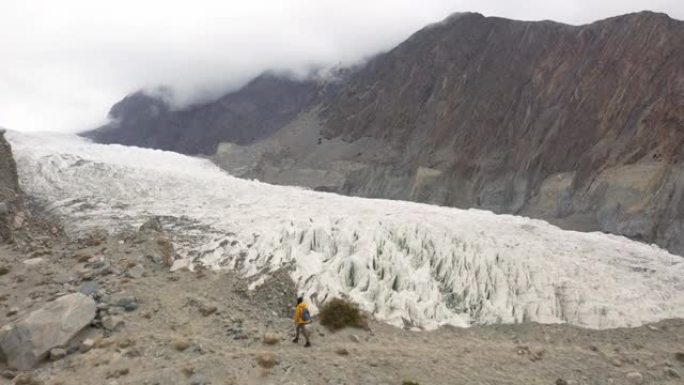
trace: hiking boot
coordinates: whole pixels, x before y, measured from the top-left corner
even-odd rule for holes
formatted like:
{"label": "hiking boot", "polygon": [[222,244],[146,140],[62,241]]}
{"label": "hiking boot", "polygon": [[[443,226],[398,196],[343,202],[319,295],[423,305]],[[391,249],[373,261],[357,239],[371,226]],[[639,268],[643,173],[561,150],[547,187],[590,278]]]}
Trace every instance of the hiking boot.
{"label": "hiking boot", "polygon": [[307,341],[304,346],[305,347],[311,347],[311,343]]}

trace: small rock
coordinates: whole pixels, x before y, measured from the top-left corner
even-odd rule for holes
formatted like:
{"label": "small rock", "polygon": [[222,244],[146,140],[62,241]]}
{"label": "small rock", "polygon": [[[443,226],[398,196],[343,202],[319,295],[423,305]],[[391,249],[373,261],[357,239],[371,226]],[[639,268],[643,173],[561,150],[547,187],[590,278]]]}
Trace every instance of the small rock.
{"label": "small rock", "polygon": [[61,359],[65,357],[67,353],[65,349],[59,348],[55,348],[49,351],[49,357],[51,361],[56,361]]}
{"label": "small rock", "polygon": [[18,313],[20,309],[16,307],[11,307],[7,313],[6,312],[7,317],[10,317],[15,315],[18,314]]}
{"label": "small rock", "polygon": [[15,377],[15,381],[14,384],[17,385],[42,385],[45,383],[44,382],[36,378],[30,373],[21,373]]}
{"label": "small rock", "polygon": [[116,331],[125,326],[125,322],[124,321],[121,317],[115,316],[106,316],[102,318],[102,326],[105,330],[110,331]]}
{"label": "small rock", "polygon": [[643,382],[643,375],[637,371],[633,371],[626,374],[626,377],[629,382],[633,384],[642,384]]}
{"label": "small rock", "polygon": [[208,385],[211,383],[207,380],[203,377],[203,376],[199,374],[194,374],[190,379],[190,385]]}
{"label": "small rock", "polygon": [[110,346],[115,343],[115,339],[111,338],[104,338],[97,340],[95,343],[95,348],[106,348]]}
{"label": "small rock", "polygon": [[131,348],[125,351],[124,355],[126,357],[132,358],[136,357],[140,357],[144,354],[143,353],[140,349],[136,348]]}
{"label": "small rock", "polygon": [[259,354],[258,354],[256,358],[257,364],[263,368],[268,369],[273,368],[278,363],[275,357],[272,353],[268,352],[264,352]]}
{"label": "small rock", "polygon": [[81,353],[85,353],[89,351],[94,347],[95,347],[97,341],[96,340],[91,338],[86,338],[80,345],[79,349]]}
{"label": "small rock", "polygon": [[0,202],[0,215],[5,215],[9,213],[10,212],[10,208],[7,202]]}
{"label": "small rock", "polygon": [[622,362],[617,358],[612,358],[611,357],[610,362],[613,366],[620,367],[622,366]]}
{"label": "small rock", "polygon": [[10,380],[14,379],[17,375],[17,372],[11,369],[5,369],[7,370],[3,370],[0,374],[2,377]]}
{"label": "small rock", "polygon": [[181,369],[184,374],[188,377],[193,376],[191,375],[195,374],[195,369],[194,367],[190,365],[187,365]]}
{"label": "small rock", "polygon": [[136,341],[130,338],[124,338],[120,340],[119,340],[117,344],[118,347],[122,349],[125,349],[135,345]]}
{"label": "small rock", "polygon": [[666,368],[665,371],[665,373],[669,376],[673,378],[681,378],[681,376],[675,369],[671,368]]}
{"label": "small rock", "polygon": [[14,216],[13,225],[14,230],[16,230],[20,229],[23,225],[25,221],[25,218],[23,212],[19,212],[21,213],[18,213]]}
{"label": "small rock", "polygon": [[202,315],[206,317],[216,312],[219,309],[215,306],[211,305],[201,305],[199,310],[201,314]]}
{"label": "small rock", "polygon": [[545,352],[545,349],[541,346],[536,345],[538,346],[533,346],[530,348],[530,352],[531,356],[530,358],[533,362],[536,361],[541,360]]}
{"label": "small rock", "polygon": [[108,262],[103,255],[96,255],[98,256],[93,256],[89,259],[88,259],[87,263],[92,266],[92,268],[96,269],[100,269],[108,266]]}
{"label": "small rock", "polygon": [[107,372],[106,377],[107,379],[112,378],[118,378],[122,376],[128,375],[130,371],[128,368],[122,368],[124,369],[119,369]]}
{"label": "small rock", "polygon": [[358,335],[354,334],[353,334],[350,336],[350,340],[356,343],[360,343],[361,341],[360,337]]}
{"label": "small rock", "polygon": [[80,268],[76,271],[80,279],[88,281],[88,280],[92,280],[94,274],[92,270],[88,268]]}
{"label": "small rock", "polygon": [[138,307],[138,301],[135,297],[126,295],[115,296],[113,299],[112,297],[110,304],[114,306],[122,307],[125,310],[130,312],[136,310]]}
{"label": "small rock", "polygon": [[555,381],[555,385],[568,385],[568,382],[563,379],[559,378]]}
{"label": "small rock", "polygon": [[2,276],[8,274],[10,272],[10,268],[9,267],[4,265],[0,265],[0,276]]}
{"label": "small rock", "polygon": [[263,337],[263,343],[269,345],[274,345],[280,342],[280,338],[277,334],[273,333],[265,333]]}
{"label": "small rock", "polygon": [[335,353],[342,356],[346,356],[349,355],[349,351],[345,348],[339,348],[335,350]]}
{"label": "small rock", "polygon": [[139,264],[137,264],[131,268],[127,271],[126,275],[131,278],[139,278],[143,276],[145,270],[143,266]]}
{"label": "small rock", "polygon": [[79,290],[79,292],[85,295],[89,296],[97,292],[100,288],[100,284],[96,281],[88,281],[84,284],[83,284]]}
{"label": "small rock", "polygon": [[95,256],[92,253],[85,249],[81,249],[81,250],[76,251],[73,256],[73,258],[77,260],[77,262],[81,263],[85,263],[87,262]]}
{"label": "small rock", "polygon": [[676,352],[675,355],[675,359],[680,362],[684,363],[684,352]]}
{"label": "small rock", "polygon": [[152,217],[142,224],[139,229],[140,232],[150,231],[153,232],[161,232],[163,231],[163,227],[159,218],[157,217]]}
{"label": "small rock", "polygon": [[23,261],[23,263],[27,266],[35,266],[40,264],[44,262],[44,259],[40,257],[36,257],[38,258],[31,258]]}
{"label": "small rock", "polygon": [[184,351],[190,347],[191,343],[191,341],[187,338],[179,338],[175,340],[174,340],[172,344],[175,350],[180,351]]}
{"label": "small rock", "polygon": [[88,234],[86,238],[79,240],[84,246],[93,247],[98,246],[105,242],[109,234],[105,229],[99,229],[89,234]]}

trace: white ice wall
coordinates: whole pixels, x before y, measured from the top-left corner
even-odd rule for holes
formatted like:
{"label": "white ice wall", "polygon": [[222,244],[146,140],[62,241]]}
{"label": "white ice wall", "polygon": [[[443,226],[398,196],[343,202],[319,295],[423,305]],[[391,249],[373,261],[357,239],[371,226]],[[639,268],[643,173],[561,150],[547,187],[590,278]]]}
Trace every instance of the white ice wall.
{"label": "white ice wall", "polygon": [[97,145],[72,136],[29,135],[10,132],[8,137],[13,146],[23,189],[64,216],[72,231],[81,231],[100,226],[121,230],[138,226],[150,215],[168,216],[166,223],[179,235],[175,245],[187,261],[217,268],[235,269],[248,276],[266,273],[288,264],[294,267],[292,275],[300,290],[317,299],[345,294],[385,321],[399,326],[409,324],[430,329],[445,323],[464,326],[474,323],[484,323],[536,321],[546,323],[566,322],[592,328],[631,326],[673,317],[684,317],[684,259],[657,248],[612,235],[563,231],[542,221],[472,210],[463,210],[406,202],[354,198],[236,179],[207,161],[168,152],[113,145]]}

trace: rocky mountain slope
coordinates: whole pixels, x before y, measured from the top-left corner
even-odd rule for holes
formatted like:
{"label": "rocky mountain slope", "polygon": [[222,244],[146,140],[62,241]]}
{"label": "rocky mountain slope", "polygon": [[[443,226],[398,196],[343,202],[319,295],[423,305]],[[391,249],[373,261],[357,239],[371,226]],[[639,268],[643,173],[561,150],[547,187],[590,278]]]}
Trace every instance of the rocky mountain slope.
{"label": "rocky mountain slope", "polygon": [[[345,181],[341,189],[347,193],[423,200],[441,204],[550,217],[585,219],[587,229],[600,229],[658,243],[683,253],[684,182],[681,163],[684,151],[684,23],[659,14],[641,13],[601,21],[587,26],[573,27],[548,22],[526,23],[474,15],[462,15],[426,29],[362,69],[336,98],[325,104],[323,129],[326,137],[341,137],[350,143],[365,137],[384,140],[396,149],[397,157],[373,163]],[[403,189],[395,189],[396,180],[404,178]]]}
{"label": "rocky mountain slope", "polygon": [[216,101],[193,106],[180,110],[173,109],[167,100],[161,96],[150,95],[142,91],[131,94],[113,106],[109,114],[110,123],[83,135],[101,143],[116,143],[168,150],[191,154],[213,154],[219,142],[231,142],[241,144],[249,144],[278,130],[314,101],[321,97],[331,85],[313,80],[300,81],[283,76],[266,73],[256,78],[238,91],[228,94]]}
{"label": "rocky mountain slope", "polygon": [[[295,184],[352,195],[421,201],[441,205],[478,208],[542,218],[566,228],[588,231],[602,230],[657,244],[684,255],[684,170],[681,163],[684,152],[684,23],[660,14],[645,12],[617,17],[578,27],[549,22],[523,22],[463,13],[421,30],[391,51],[378,56],[351,74],[336,91],[306,101],[254,143],[226,138],[212,159],[234,174],[280,184]],[[160,130],[150,136],[173,142],[173,127],[155,119],[140,131]],[[123,140],[128,125],[109,129],[114,141],[143,145],[148,143]],[[221,124],[225,131],[242,126],[226,119]],[[204,128],[187,132],[204,141]]]}
{"label": "rocky mountain slope", "polygon": [[[371,321],[369,330],[346,329],[333,334],[314,321],[311,349],[292,343],[291,299],[295,288],[289,279],[271,279],[254,292],[247,289],[249,282],[228,272],[182,270],[174,272],[154,261],[154,237],[139,231],[112,235],[83,243],[75,240],[51,245],[51,253],[38,262],[0,245],[0,264],[13,266],[10,272],[0,276],[0,324],[25,326],[26,320],[51,309],[56,315],[23,337],[47,353],[22,372],[0,358],[0,383],[20,385],[90,385],[163,384],[169,385],[406,384],[408,380],[420,384],[526,384],[589,385],[598,383],[680,385],[684,374],[684,321],[669,320],[636,328],[603,330],[587,330],[568,325],[523,324],[478,326],[466,329],[447,327],[429,332],[413,332]],[[68,340],[54,345],[54,333],[67,333],[59,327],[61,315],[53,304],[75,297],[89,306],[96,305],[96,314],[61,310],[79,321],[92,320]]]}
{"label": "rocky mountain slope", "polygon": [[6,242],[12,239],[12,231],[15,226],[15,222],[14,215],[18,208],[20,201],[20,190],[18,184],[18,180],[16,166],[9,143],[4,138],[5,131],[0,129],[0,242]]}

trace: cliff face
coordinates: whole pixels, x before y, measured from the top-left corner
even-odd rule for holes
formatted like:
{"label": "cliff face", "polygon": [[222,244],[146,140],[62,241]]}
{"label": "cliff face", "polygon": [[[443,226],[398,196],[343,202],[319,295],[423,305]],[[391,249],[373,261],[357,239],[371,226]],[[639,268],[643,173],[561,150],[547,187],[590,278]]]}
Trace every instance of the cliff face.
{"label": "cliff face", "polygon": [[[658,243],[682,252],[684,245],[672,232],[682,234],[682,159],[684,151],[684,23],[659,14],[643,13],[609,19],[586,26],[574,27],[547,22],[525,23],[470,14],[459,16],[423,30],[387,54],[376,59],[358,73],[336,97],[325,105],[323,125],[326,137],[340,137],[350,142],[366,136],[387,141],[401,155],[391,161],[391,168],[367,168],[348,179],[342,188],[346,193],[377,196],[389,195],[463,207],[479,207],[500,212],[522,213],[551,218],[569,218],[581,228],[606,230]],[[411,188],[397,193],[387,180],[403,177]]]}
{"label": "cliff face", "polygon": [[142,92],[131,94],[113,106],[109,114],[111,123],[82,135],[101,143],[116,143],[168,150],[191,154],[214,154],[218,142],[230,142],[242,144],[249,144],[278,130],[305,108],[323,92],[323,87],[315,81],[299,81],[269,74],[265,74],[255,79],[240,90],[227,94],[219,100],[174,111],[163,98],[148,95]]}
{"label": "cliff face", "polygon": [[18,179],[16,167],[11,148],[4,136],[4,130],[0,129],[0,242],[6,242],[12,240],[12,230],[21,226],[24,220],[23,213],[18,219],[16,214],[21,207],[21,191],[18,184]]}
{"label": "cliff face", "polygon": [[[206,140],[208,150],[221,140],[213,160],[235,174],[281,184],[296,184],[353,195],[412,200],[459,207],[471,207],[543,218],[567,228],[589,231],[603,230],[655,243],[684,255],[684,23],[661,15],[648,12],[617,17],[578,27],[548,22],[522,22],[471,14],[456,15],[422,30],[388,53],[381,54],[350,75],[343,84],[327,94],[304,91],[311,98],[289,110],[272,126],[254,141],[212,137]],[[150,127],[173,131],[175,126],[154,120]],[[180,141],[158,133],[151,136],[170,139],[169,149],[178,148]],[[203,139],[208,126],[202,124],[192,131]]]}

